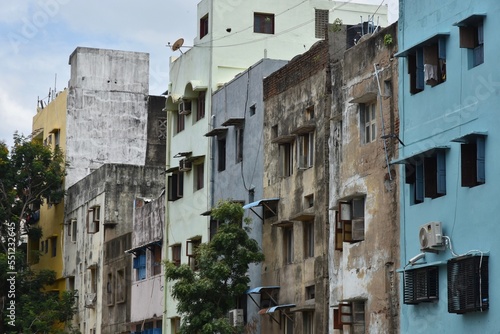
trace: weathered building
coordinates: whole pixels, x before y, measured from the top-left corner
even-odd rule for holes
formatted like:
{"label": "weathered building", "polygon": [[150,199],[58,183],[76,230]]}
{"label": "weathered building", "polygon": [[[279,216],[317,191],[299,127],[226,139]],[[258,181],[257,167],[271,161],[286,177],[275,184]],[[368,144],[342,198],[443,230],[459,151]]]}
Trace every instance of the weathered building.
{"label": "weathered building", "polygon": [[[212,209],[212,185],[208,176],[212,175],[212,145],[204,135],[210,131],[211,120],[209,112],[212,108],[212,93],[262,58],[290,59],[324,38],[326,24],[338,18],[348,24],[356,24],[361,14],[366,16],[376,11],[377,7],[328,1],[305,2],[297,0],[235,2],[231,0],[203,0],[198,4],[197,23],[199,33],[194,40],[192,48],[171,59],[169,93],[165,107],[168,119],[166,168],[168,173],[168,199],[165,218],[167,247],[168,259],[185,263],[194,263],[192,253],[187,249],[193,249],[200,243],[208,240],[210,219],[199,214]],[[167,283],[165,291],[165,332],[170,332],[179,325],[180,319],[176,310],[176,302],[169,293],[171,283]],[[387,7],[381,7],[380,12],[381,24],[385,24]],[[183,43],[175,43],[174,52]]]}
{"label": "weathered building", "polygon": [[95,171],[69,188],[65,204],[66,230],[64,261],[65,265],[64,272],[70,290],[78,290],[78,311],[74,321],[82,333],[119,333],[128,331],[131,317],[131,278],[134,272],[132,268],[132,256],[124,251],[132,249],[132,223],[134,215],[133,200],[138,197],[157,197],[164,187],[163,168],[115,164],[105,164]]}
{"label": "weathered building", "polygon": [[126,251],[134,255],[133,264],[133,272],[131,278],[131,305],[130,328],[131,333],[140,333],[150,329],[151,334],[162,333],[163,309],[163,300],[164,296],[163,291],[165,283],[163,271],[162,258],[163,237],[165,213],[165,191],[162,191],[161,195],[153,199],[149,198],[136,198],[134,202],[134,211],[132,241],[131,249]]}
{"label": "weathered building", "polygon": [[328,324],[328,197],[329,174],[328,153],[329,123],[331,108],[331,93],[328,45],[327,41],[320,41],[304,54],[294,59],[286,66],[264,79],[264,193],[263,247],[265,260],[262,266],[262,288],[250,292],[260,294],[261,313],[265,317],[262,321],[262,333],[277,333],[284,328],[286,333],[326,333]]}
{"label": "weathered building", "polygon": [[399,222],[398,199],[399,193],[397,169],[388,163],[397,156],[398,134],[397,92],[398,64],[393,55],[397,50],[397,25],[394,24],[376,33],[365,35],[357,44],[343,53],[343,57],[332,65],[333,104],[331,114],[329,196],[330,218],[330,260],[329,264],[330,288],[330,333],[398,333],[398,278],[396,272],[399,261]]}
{"label": "weathered building", "polygon": [[431,1],[405,1],[400,1],[399,46],[398,58],[401,63],[399,93],[400,137],[405,146],[401,146],[399,158],[392,162],[401,164],[401,280],[403,293],[401,297],[401,333],[493,333],[498,331],[499,295],[495,279],[500,276],[500,269],[492,259],[500,250],[497,236],[500,230],[496,222],[499,176],[496,154],[499,150],[500,122],[498,111],[500,100],[499,68],[496,62],[500,53],[500,41],[495,37],[498,32],[496,18],[500,13],[500,2],[493,0],[467,2],[455,0]]}
{"label": "weathered building", "polygon": [[[263,95],[263,78],[285,65],[288,61],[278,60],[262,59],[214,93],[212,97],[212,119],[211,130],[205,135],[213,138],[211,142],[213,156],[212,177],[213,181],[211,207],[216,207],[218,200],[230,200],[242,203],[252,203],[263,198],[263,162],[264,156],[263,147],[264,143],[263,132],[264,112]],[[242,298],[232,312],[242,311],[244,321],[254,324],[259,331],[260,323],[259,307],[250,299]],[[262,245],[262,211],[260,207],[246,211],[246,216],[252,219],[249,236]],[[261,286],[261,265],[251,265],[248,273],[252,286]],[[216,222],[211,221],[210,238],[216,231]]]}

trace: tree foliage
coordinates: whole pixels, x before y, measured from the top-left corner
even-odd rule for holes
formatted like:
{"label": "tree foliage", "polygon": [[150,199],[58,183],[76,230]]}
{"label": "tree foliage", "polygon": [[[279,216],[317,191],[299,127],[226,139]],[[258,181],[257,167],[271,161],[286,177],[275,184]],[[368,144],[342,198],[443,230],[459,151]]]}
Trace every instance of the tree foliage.
{"label": "tree foliage", "polygon": [[[248,274],[249,264],[262,262],[264,257],[257,242],[248,236],[249,229],[247,220],[243,220],[244,210],[240,204],[229,201],[221,201],[211,213],[212,218],[221,222],[219,229],[211,241],[200,245],[195,252],[197,267],[196,271],[186,264],[176,266],[171,262],[166,262],[166,276],[168,281],[174,281],[172,289],[172,295],[178,302],[177,310],[183,317],[181,328],[181,333],[187,334],[198,333],[208,334],[219,333],[223,334],[238,333],[243,330],[230,326],[227,317],[229,310],[235,308],[237,298],[244,294],[250,281]],[[244,221],[245,227],[241,226]]]}
{"label": "tree foliage", "polygon": [[0,233],[3,237],[1,243],[4,251],[6,251],[4,238],[7,234],[6,225],[15,222],[18,240],[21,232],[21,224],[27,217],[32,216],[44,200],[57,203],[64,197],[63,183],[65,172],[65,167],[63,154],[57,147],[54,151],[40,142],[30,140],[30,137],[14,134],[14,145],[10,152],[5,144],[0,141],[0,223]]}

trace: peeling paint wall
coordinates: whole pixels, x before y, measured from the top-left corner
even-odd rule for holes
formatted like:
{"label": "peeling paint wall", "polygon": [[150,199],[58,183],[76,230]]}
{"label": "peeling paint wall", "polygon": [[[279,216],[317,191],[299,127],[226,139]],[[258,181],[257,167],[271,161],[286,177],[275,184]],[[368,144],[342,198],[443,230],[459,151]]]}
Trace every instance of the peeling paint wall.
{"label": "peeling paint wall", "polygon": [[[279,285],[279,304],[296,304],[289,315],[294,317],[294,333],[302,333],[302,326],[305,312],[314,312],[314,333],[323,333],[327,331],[328,317],[328,219],[328,170],[328,146],[330,107],[330,92],[328,64],[328,42],[320,42],[308,51],[268,77],[264,81],[264,100],[265,104],[264,125],[264,198],[279,198],[277,216],[265,219],[263,227],[263,246],[265,261],[262,266],[262,286]],[[299,135],[313,132],[314,143],[311,164],[304,168],[298,168],[298,151]],[[280,142],[292,145],[293,165],[290,176],[283,176],[280,162],[283,157],[279,150]],[[286,260],[285,232],[288,228],[293,230],[293,259]],[[306,237],[306,224],[313,223],[314,254],[306,253],[305,239],[312,240]],[[266,317],[262,323],[263,332],[269,333],[278,331],[280,326]],[[306,289],[315,289],[315,298],[307,297]],[[280,315],[276,312],[274,316],[279,319]]]}
{"label": "peeling paint wall", "polygon": [[124,163],[144,166],[147,141],[147,104],[149,73],[149,54],[143,53],[78,47],[68,59],[71,66],[71,76],[69,83],[67,105],[67,115],[66,154],[69,165],[65,184],[67,188],[105,163]]}
{"label": "peeling paint wall", "polygon": [[[397,80],[398,72],[397,61],[393,56],[396,51],[397,25],[393,25],[372,36],[363,38],[357,45],[346,51],[340,63],[332,64],[333,101],[330,140],[330,209],[330,304],[332,308],[330,333],[336,333],[333,327],[335,313],[340,303],[360,300],[364,301],[364,333],[398,333],[398,278],[395,272],[399,264],[399,220],[398,199],[399,195],[398,170],[392,166],[388,167],[388,162],[397,156],[397,139],[380,139],[383,134],[397,134],[398,129],[397,108]],[[362,241],[348,243],[348,237],[340,235],[338,227],[348,230],[348,225],[340,221],[340,202],[350,203],[355,198],[364,198],[364,236]],[[373,103],[376,109],[375,118],[376,134],[367,141],[364,133],[366,124],[362,111]],[[363,327],[344,325],[343,330],[356,334]],[[384,44],[384,37],[387,33],[391,35],[394,42],[390,45]],[[375,72],[374,63],[377,67],[380,89]]]}
{"label": "peeling paint wall", "polygon": [[[78,292],[78,311],[74,321],[83,333],[87,333],[89,329],[95,328],[96,333],[110,333],[127,331],[130,318],[130,305],[132,265],[132,256],[123,252],[131,247],[131,240],[133,209],[133,200],[137,197],[156,197],[164,187],[163,168],[110,164],[106,164],[68,189],[65,204],[65,222],[76,220],[77,225],[75,238],[65,238],[64,275]],[[88,225],[93,220],[88,210],[100,206],[99,231],[91,234]],[[112,304],[108,298],[108,279],[110,272],[115,277],[122,275],[123,279],[112,282],[110,287],[114,293],[114,300]],[[95,301],[91,301],[95,293]]]}

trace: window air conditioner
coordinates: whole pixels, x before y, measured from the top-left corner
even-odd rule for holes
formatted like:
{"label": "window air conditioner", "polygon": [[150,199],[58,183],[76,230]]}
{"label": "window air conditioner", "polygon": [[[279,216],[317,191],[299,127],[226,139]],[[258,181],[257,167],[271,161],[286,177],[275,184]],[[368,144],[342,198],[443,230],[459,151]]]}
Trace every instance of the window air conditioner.
{"label": "window air conditioner", "polygon": [[192,162],[186,159],[181,159],[179,162],[179,170],[184,172],[189,171],[192,169]]}
{"label": "window air conditioner", "polygon": [[422,251],[432,252],[436,252],[440,250],[444,250],[443,238],[441,222],[428,222],[420,227],[419,233],[420,247]]}
{"label": "window air conditioner", "polygon": [[179,102],[178,109],[179,114],[183,115],[187,115],[191,113],[191,101],[190,101],[186,99],[182,99],[182,100],[183,101]]}
{"label": "window air conditioner", "polygon": [[229,324],[235,327],[244,325],[244,318],[243,309],[234,309],[229,311]]}

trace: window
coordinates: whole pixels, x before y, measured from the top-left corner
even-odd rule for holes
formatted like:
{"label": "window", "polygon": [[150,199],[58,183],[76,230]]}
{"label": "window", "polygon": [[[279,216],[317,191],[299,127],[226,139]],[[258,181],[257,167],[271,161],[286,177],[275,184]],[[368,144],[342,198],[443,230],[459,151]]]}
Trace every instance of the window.
{"label": "window", "polygon": [[293,225],[288,225],[290,226],[284,226],[283,229],[283,252],[284,262],[285,264],[289,264],[293,263],[294,257],[294,246],[293,229]]}
{"label": "window", "polygon": [[308,312],[303,312],[303,333],[306,334],[314,334],[314,312],[312,311]]}
{"label": "window", "polygon": [[349,201],[343,201],[339,202],[339,210],[336,214],[336,231],[335,250],[342,250],[342,242],[348,242],[352,243],[364,240],[364,216],[365,196],[355,198]]}
{"label": "window", "polygon": [[471,136],[465,139],[465,142],[461,144],[461,185],[464,187],[472,187],[486,183],[485,182],[485,137],[479,135],[477,136]]}
{"label": "window", "polygon": [[54,131],[53,129],[54,136],[54,140],[55,148],[59,148],[60,144],[60,131],[59,129],[55,129]]}
{"label": "window", "polygon": [[201,18],[200,21],[200,39],[201,39],[208,34],[209,30],[209,22],[208,18],[209,18],[208,14],[207,14]]}
{"label": "window", "polygon": [[204,163],[200,163],[195,165],[195,171],[194,169],[195,175],[195,191],[204,188]]}
{"label": "window", "polygon": [[446,38],[447,34],[439,34],[434,37],[421,43],[411,49],[403,51],[398,55],[407,57],[407,63],[410,82],[410,93],[415,94],[424,90],[424,86],[427,85],[434,86],[446,81]]}
{"label": "window", "polygon": [[319,38],[324,39],[325,37],[325,31],[329,21],[329,10],[317,9],[315,9],[315,38]]}
{"label": "window", "polygon": [[183,191],[184,183],[183,181],[184,177],[184,173],[179,171],[175,171],[169,176],[168,177],[168,200],[171,201],[175,201],[183,197]]}
{"label": "window", "polygon": [[180,266],[181,262],[181,244],[176,244],[171,247],[172,257],[172,261],[177,267]]}
{"label": "window", "polygon": [[274,14],[258,13],[254,13],[254,32],[257,33],[274,34],[275,30],[274,23]]}
{"label": "window", "polygon": [[469,312],[484,311],[489,309],[489,285],[488,262],[489,256],[481,254],[476,256],[467,256],[449,259],[447,265],[448,301],[448,313],[463,314]]}
{"label": "window", "polygon": [[206,99],[206,93],[205,91],[201,91],[198,95],[197,105],[197,109],[196,120],[197,121],[205,117]]}
{"label": "window", "polygon": [[137,281],[146,279],[146,253],[144,249],[141,249],[133,260],[133,267],[136,271],[136,279]]}
{"label": "window", "polygon": [[107,305],[110,306],[114,304],[113,283],[114,283],[113,279],[113,275],[112,273],[108,273],[107,281],[106,285],[106,289]]}
{"label": "window", "polygon": [[305,298],[306,300],[310,300],[315,299],[315,285],[311,285],[306,287],[306,291]]}
{"label": "window", "polygon": [[56,257],[57,251],[57,237],[52,237],[50,238],[51,242],[51,257]]}
{"label": "window", "polygon": [[472,15],[472,16],[459,23],[460,48],[464,48],[468,49],[468,53],[469,65],[470,68],[480,65],[484,62],[484,41],[483,22],[484,16],[480,15]]}
{"label": "window", "polygon": [[283,316],[284,320],[284,333],[287,334],[293,334],[294,332],[294,314],[292,313],[293,314],[288,314]]}
{"label": "window", "polygon": [[304,196],[305,205],[303,206],[306,208],[312,208],[314,205],[314,194],[312,194]]}
{"label": "window", "polygon": [[340,323],[343,325],[350,325],[353,334],[365,334],[365,301],[353,301],[345,303],[339,305],[340,313]]}
{"label": "window", "polygon": [[198,259],[197,250],[198,248],[201,244],[201,238],[194,238],[186,241],[186,254],[188,257],[188,263],[192,270],[197,270],[198,268],[198,264],[197,257]]}
{"label": "window", "polygon": [[226,167],[226,138],[218,138],[218,171],[224,171]]}
{"label": "window", "polygon": [[71,220],[71,240],[72,242],[76,242],[77,236],[77,220]]}
{"label": "window", "polygon": [[424,197],[431,198],[436,198],[446,194],[446,169],[445,154],[444,150],[438,149],[423,155],[415,157],[411,162],[405,165],[405,177],[406,183],[410,185],[410,202],[413,204],[423,203]]}
{"label": "window", "polygon": [[163,118],[159,118],[161,119],[157,119],[157,127],[158,125],[157,132],[157,136],[159,140],[166,140],[167,136],[167,128],[168,124],[167,123],[167,119]]}
{"label": "window", "polygon": [[315,110],[314,105],[312,105],[307,108],[306,108],[305,112],[306,120],[309,121],[314,119],[315,117]]}
{"label": "window", "polygon": [[250,105],[250,116],[251,116],[255,115],[256,111],[256,106],[254,103],[251,107]]}
{"label": "window", "polygon": [[177,113],[176,116],[176,133],[179,133],[185,129],[185,115],[183,114]]}
{"label": "window", "polygon": [[209,237],[211,241],[215,235],[218,231],[220,224],[221,224],[219,220],[210,219],[210,235]]}
{"label": "window", "polygon": [[49,249],[49,241],[47,238],[45,241],[45,245],[44,250],[45,248],[45,253],[48,253]]}
{"label": "window", "polygon": [[236,150],[235,154],[236,158],[236,163],[243,161],[243,154],[244,134],[244,129],[242,128],[236,128],[236,142],[235,144]]}
{"label": "window", "polygon": [[151,274],[152,276],[161,274],[162,263],[161,262],[161,257],[162,247],[155,243],[151,249]]}
{"label": "window", "polygon": [[303,222],[304,244],[304,258],[309,258],[314,257],[314,248],[315,244],[314,229],[314,221],[305,221],[307,222]]}
{"label": "window", "polygon": [[89,268],[90,281],[89,279],[90,285],[90,292],[94,294],[97,292],[97,269],[95,265]]}
{"label": "window", "polygon": [[171,321],[172,334],[176,334],[180,333],[180,331],[181,319],[178,317],[174,317],[176,318],[172,318]]}
{"label": "window", "polygon": [[87,213],[87,233],[92,234],[99,232],[100,224],[100,206],[94,206],[89,209]]}
{"label": "window", "polygon": [[377,101],[369,104],[360,104],[360,112],[361,134],[362,137],[361,142],[365,144],[372,142],[376,140],[377,132],[376,120],[377,106]]}
{"label": "window", "polygon": [[291,143],[284,143],[279,145],[279,154],[280,164],[281,176],[283,177],[287,177],[292,175],[293,169],[293,155],[292,150],[293,144]]}
{"label": "window", "polygon": [[422,302],[429,302],[439,300],[439,268],[436,266],[429,266],[431,267],[426,267],[404,271],[404,304],[418,304]]}
{"label": "window", "polygon": [[309,132],[309,133],[298,135],[298,162],[299,164],[298,168],[302,169],[306,169],[313,166],[314,152],[314,132]]}

